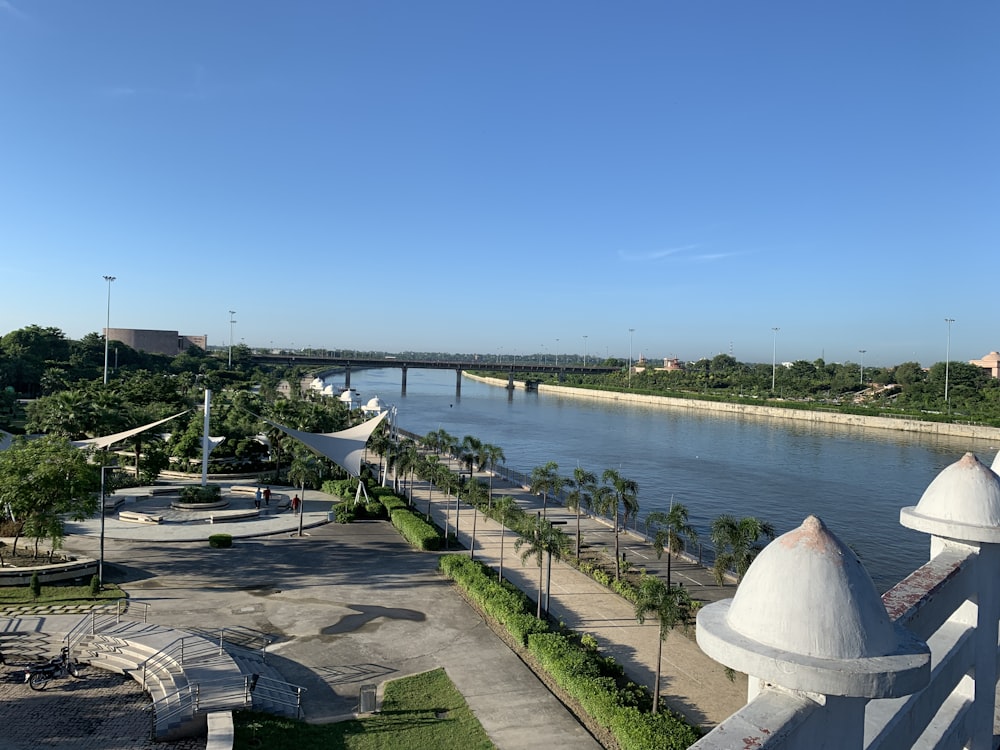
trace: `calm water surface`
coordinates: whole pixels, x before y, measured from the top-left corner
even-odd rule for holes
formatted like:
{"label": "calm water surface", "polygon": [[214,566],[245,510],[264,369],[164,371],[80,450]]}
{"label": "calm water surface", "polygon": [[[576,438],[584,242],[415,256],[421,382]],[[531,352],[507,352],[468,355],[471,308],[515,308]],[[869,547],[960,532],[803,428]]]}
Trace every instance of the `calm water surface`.
{"label": "calm water surface", "polygon": [[[401,371],[388,369],[352,373],[351,384],[366,400],[374,395],[398,409],[398,426],[420,435],[441,428],[459,439],[468,434],[504,449],[507,467],[525,472],[553,460],[566,477],[579,465],[599,475],[610,467],[639,484],[640,517],[669,507],[671,498],[686,505],[693,525],[706,542],[711,521],[722,513],[757,516],[774,524],[779,534],[799,525],[808,514],[815,514],[858,553],[881,592],[927,560],[929,537],[899,525],[899,508],[917,503],[926,487],[942,469],[972,450],[988,465],[997,451],[989,442],[829,425],[812,425],[775,419],[720,415],[685,409],[618,404],[518,391],[513,391],[463,379],[461,397],[456,399],[454,371],[409,370],[406,396],[401,395]],[[342,375],[329,381],[343,385]]]}

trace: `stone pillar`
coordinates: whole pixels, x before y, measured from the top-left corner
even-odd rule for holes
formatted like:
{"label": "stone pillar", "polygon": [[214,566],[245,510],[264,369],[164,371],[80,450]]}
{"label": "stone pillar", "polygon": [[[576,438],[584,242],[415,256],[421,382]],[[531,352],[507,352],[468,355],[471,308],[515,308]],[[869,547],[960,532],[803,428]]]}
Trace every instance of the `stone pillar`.
{"label": "stone pillar", "polygon": [[456,368],[456,398],[461,397],[461,391],[462,375],[463,371],[462,368]]}
{"label": "stone pillar", "polygon": [[996,701],[998,624],[1000,620],[1000,584],[996,571],[1000,570],[1000,478],[995,472],[1000,466],[1000,453],[994,461],[992,470],[981,463],[973,453],[966,453],[960,460],[945,468],[928,486],[917,505],[900,509],[900,523],[906,527],[931,534],[931,556],[950,546],[970,547],[978,550],[974,571],[975,599],[974,644],[975,660],[972,675],[974,679],[974,701],[966,723],[970,737],[967,747],[973,750],[991,750],[993,746],[993,726]]}
{"label": "stone pillar", "polygon": [[406,395],[407,383],[407,372],[408,370],[407,365],[403,364],[401,368],[402,375],[401,380],[401,395]]}
{"label": "stone pillar", "polygon": [[345,364],[345,389],[349,390],[351,386],[350,387],[351,367],[349,362]]}

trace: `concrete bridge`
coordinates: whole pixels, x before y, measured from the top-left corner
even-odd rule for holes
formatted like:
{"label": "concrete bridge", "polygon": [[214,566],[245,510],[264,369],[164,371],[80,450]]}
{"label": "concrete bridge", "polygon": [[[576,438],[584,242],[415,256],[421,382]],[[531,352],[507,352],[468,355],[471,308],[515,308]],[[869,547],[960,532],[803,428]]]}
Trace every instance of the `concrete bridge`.
{"label": "concrete bridge", "polygon": [[[448,369],[456,371],[456,395],[460,395],[462,374],[465,370],[493,372],[506,372],[508,376],[508,389],[513,391],[515,374],[556,374],[561,382],[567,374],[604,374],[618,371],[622,368],[602,365],[587,365],[571,362],[563,364],[543,364],[535,362],[500,361],[494,362],[487,358],[470,360],[426,360],[397,357],[372,357],[289,354],[254,354],[249,358],[256,364],[304,365],[321,367],[328,369],[343,368],[345,373],[345,387],[350,388],[351,369],[393,368],[401,370],[401,392],[405,395],[408,369]],[[524,378],[530,389],[532,384],[529,378]]]}

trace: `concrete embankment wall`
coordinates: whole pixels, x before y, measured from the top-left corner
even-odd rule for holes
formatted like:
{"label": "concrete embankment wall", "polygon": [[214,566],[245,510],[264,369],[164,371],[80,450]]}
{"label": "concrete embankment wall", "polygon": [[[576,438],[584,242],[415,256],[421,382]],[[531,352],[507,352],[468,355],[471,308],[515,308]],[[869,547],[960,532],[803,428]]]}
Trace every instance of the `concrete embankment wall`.
{"label": "concrete embankment wall", "polygon": [[[873,429],[903,431],[962,438],[989,440],[1000,442],[1000,428],[964,424],[929,422],[911,419],[847,414],[819,411],[680,398],[629,393],[602,391],[546,384],[538,384],[538,392],[575,398],[716,412],[733,415],[784,419],[815,423],[826,423]],[[466,377],[481,382],[502,387],[507,387],[507,379],[482,377],[463,373]],[[524,381],[515,381],[515,388],[525,388]]]}

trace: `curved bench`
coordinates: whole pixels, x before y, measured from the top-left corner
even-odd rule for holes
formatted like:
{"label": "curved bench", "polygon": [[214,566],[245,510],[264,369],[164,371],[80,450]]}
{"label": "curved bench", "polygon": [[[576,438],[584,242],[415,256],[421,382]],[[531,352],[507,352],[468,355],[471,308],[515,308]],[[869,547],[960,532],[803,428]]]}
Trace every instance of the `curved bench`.
{"label": "curved bench", "polygon": [[134,511],[120,511],[118,515],[119,520],[137,523],[150,524],[159,524],[162,520],[162,516]]}

